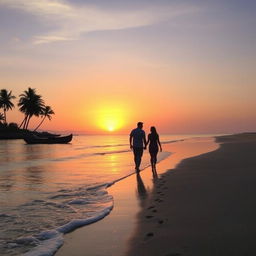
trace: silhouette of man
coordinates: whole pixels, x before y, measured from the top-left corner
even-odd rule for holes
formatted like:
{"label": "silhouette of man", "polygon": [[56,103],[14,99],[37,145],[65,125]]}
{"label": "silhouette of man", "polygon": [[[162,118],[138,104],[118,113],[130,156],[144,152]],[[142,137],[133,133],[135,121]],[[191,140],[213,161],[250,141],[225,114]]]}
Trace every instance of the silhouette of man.
{"label": "silhouette of man", "polygon": [[[130,147],[133,151],[134,155],[134,159],[136,172],[137,172],[141,171],[139,169],[141,163],[141,159],[143,154],[143,149],[146,149],[146,140],[145,131],[141,128],[143,128],[143,124],[142,122],[138,122],[137,124],[137,128],[132,130],[130,134]],[[144,147],[143,145],[144,143]]]}

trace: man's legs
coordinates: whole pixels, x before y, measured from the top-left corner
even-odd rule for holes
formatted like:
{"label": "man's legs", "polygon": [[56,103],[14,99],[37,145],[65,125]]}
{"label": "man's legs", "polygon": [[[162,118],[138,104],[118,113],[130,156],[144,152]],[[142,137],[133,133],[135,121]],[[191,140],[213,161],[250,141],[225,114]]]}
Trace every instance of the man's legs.
{"label": "man's legs", "polygon": [[141,160],[143,153],[143,148],[133,148],[134,156],[135,168],[138,172],[139,171],[140,163],[141,165]]}

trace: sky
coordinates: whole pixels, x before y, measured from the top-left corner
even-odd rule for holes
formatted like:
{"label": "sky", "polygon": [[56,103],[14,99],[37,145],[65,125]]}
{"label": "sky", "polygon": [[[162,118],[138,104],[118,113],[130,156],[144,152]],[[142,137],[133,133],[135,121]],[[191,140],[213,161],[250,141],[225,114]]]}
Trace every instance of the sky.
{"label": "sky", "polygon": [[[140,121],[144,122],[144,127],[147,132],[154,125],[160,133],[230,133],[256,130],[256,74],[255,70],[256,62],[256,1],[248,0],[153,0],[0,0],[0,89],[10,90],[17,97],[14,103],[18,103],[18,96],[30,87],[35,89],[55,112],[51,121],[47,120],[42,125],[42,130],[67,131],[77,131],[90,134],[105,133],[128,133]],[[7,121],[20,124],[23,118],[17,107],[7,113]],[[41,120],[33,117],[29,128],[33,129]]]}

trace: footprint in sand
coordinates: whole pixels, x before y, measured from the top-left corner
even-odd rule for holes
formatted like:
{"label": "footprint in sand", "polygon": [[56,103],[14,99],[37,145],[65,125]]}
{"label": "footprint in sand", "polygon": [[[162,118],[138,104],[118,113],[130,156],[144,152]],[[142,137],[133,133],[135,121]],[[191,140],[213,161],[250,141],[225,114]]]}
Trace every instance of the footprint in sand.
{"label": "footprint in sand", "polygon": [[146,234],[146,238],[149,238],[154,236],[154,233],[152,232],[150,232]]}
{"label": "footprint in sand", "polygon": [[159,203],[163,202],[163,200],[158,198],[154,200]]}
{"label": "footprint in sand", "polygon": [[165,222],[163,220],[159,220],[158,222],[159,224],[163,224]]}

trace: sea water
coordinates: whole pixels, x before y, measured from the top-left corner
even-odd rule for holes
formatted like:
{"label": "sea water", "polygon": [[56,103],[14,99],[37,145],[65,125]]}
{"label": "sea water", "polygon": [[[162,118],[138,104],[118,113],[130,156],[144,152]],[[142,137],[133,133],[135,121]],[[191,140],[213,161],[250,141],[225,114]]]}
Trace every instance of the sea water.
{"label": "sea water", "polygon": [[[71,144],[35,145],[28,145],[22,140],[0,140],[0,249],[1,255],[52,255],[63,243],[63,235],[77,228],[100,220],[110,213],[113,207],[114,199],[107,191],[107,187],[134,173],[133,155],[130,149],[127,136],[115,135],[107,136],[74,136]],[[165,135],[160,137],[163,144],[190,137],[189,135]],[[148,167],[150,162],[148,152],[144,151],[141,169]],[[171,152],[162,151],[158,157],[159,161],[169,156]]]}

